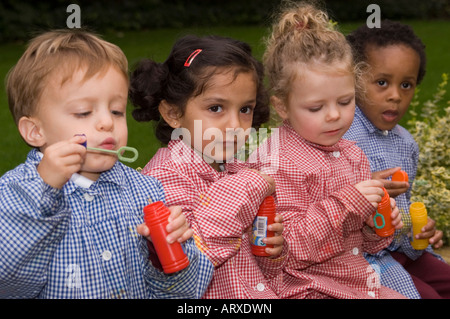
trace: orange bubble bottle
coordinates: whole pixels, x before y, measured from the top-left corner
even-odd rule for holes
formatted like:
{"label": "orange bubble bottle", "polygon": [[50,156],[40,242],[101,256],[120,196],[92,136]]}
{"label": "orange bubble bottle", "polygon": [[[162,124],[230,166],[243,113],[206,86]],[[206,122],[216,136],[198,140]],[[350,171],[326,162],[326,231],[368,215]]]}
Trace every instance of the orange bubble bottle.
{"label": "orange bubble bottle", "polygon": [[383,188],[384,194],[381,201],[378,205],[377,211],[372,215],[374,221],[376,234],[382,237],[388,237],[394,234],[395,230],[394,226],[392,224],[392,217],[391,219],[392,210],[390,201],[390,197],[385,188]]}

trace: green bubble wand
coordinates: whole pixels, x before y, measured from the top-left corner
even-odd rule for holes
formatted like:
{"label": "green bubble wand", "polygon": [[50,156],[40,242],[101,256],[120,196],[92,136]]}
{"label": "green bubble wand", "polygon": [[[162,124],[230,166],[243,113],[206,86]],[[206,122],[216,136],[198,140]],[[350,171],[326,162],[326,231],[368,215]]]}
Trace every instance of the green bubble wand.
{"label": "green bubble wand", "polygon": [[[122,146],[124,147],[121,147],[117,150],[112,150],[97,148],[90,147],[86,147],[88,151],[102,152],[116,155],[120,161],[129,162],[135,162],[138,157],[138,152],[135,148],[127,146]],[[123,155],[128,153],[132,153],[130,155],[124,156],[126,155]]]}
{"label": "green bubble wand", "polygon": [[[87,150],[95,152],[102,152],[112,154],[117,156],[120,161],[129,162],[133,162],[137,160],[138,156],[138,152],[135,148],[127,146],[120,147],[118,150],[111,150],[99,148],[89,147],[87,147],[87,141],[84,141],[86,142],[80,144],[86,147]],[[126,156],[123,154],[127,154],[127,152],[132,154]],[[75,134],[81,136],[86,136],[83,134]]]}

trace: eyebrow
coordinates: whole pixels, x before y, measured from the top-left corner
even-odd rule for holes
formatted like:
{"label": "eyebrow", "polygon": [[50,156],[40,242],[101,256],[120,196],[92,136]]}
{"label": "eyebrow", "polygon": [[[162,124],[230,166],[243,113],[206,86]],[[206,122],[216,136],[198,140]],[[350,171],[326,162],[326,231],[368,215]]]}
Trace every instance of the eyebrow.
{"label": "eyebrow", "polygon": [[[379,73],[374,76],[374,78],[383,77],[387,78],[391,78],[394,76],[391,74],[383,73]],[[408,75],[410,76],[407,76],[403,79],[412,80],[410,79],[415,80],[417,79],[417,77],[413,75]]]}
{"label": "eyebrow", "polygon": [[[209,102],[215,102],[222,103],[230,101],[228,100],[223,98],[217,97],[208,97],[210,98],[206,98],[202,101]],[[256,97],[255,99],[251,99],[247,101],[246,101],[242,104],[251,104],[256,102]]]}
{"label": "eyebrow", "polygon": [[[67,101],[67,103],[80,102],[91,102],[96,100],[96,97],[90,96],[84,96],[86,97],[81,97],[77,98]],[[110,101],[122,100],[127,99],[127,96],[124,96],[120,94],[116,94],[111,97]]]}
{"label": "eyebrow", "polygon": [[[342,94],[336,97],[337,101],[338,100],[346,98],[353,99],[355,96],[355,92],[348,92],[343,94]],[[302,104],[308,105],[306,104],[311,104],[322,103],[327,99],[319,98],[315,100],[312,99],[308,101],[306,101]]]}

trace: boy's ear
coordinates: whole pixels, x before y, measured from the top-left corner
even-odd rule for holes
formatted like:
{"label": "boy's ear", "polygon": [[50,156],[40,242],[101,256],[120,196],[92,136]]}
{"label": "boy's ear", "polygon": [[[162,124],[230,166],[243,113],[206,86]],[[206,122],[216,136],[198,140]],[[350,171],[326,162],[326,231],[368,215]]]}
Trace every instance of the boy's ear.
{"label": "boy's ear", "polygon": [[288,116],[285,103],[279,98],[276,96],[271,96],[270,99],[272,105],[276,111],[279,116],[284,120],[285,120],[289,117]]}
{"label": "boy's ear", "polygon": [[26,143],[34,147],[42,147],[45,143],[45,138],[43,133],[40,127],[40,123],[36,118],[23,116],[19,119],[18,126],[19,131],[22,137]]}
{"label": "boy's ear", "polygon": [[177,128],[181,127],[180,118],[182,117],[178,108],[170,104],[165,100],[162,100],[159,105],[158,108],[159,108],[159,112],[165,121],[173,128]]}

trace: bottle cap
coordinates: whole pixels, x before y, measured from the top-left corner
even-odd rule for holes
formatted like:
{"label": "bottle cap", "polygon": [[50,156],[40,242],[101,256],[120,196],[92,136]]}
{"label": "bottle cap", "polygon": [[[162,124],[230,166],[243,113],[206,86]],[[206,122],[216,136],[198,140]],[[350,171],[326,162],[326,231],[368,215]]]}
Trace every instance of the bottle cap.
{"label": "bottle cap", "polygon": [[169,210],[165,207],[164,203],[160,201],[157,201],[147,205],[143,208],[144,214],[144,220],[147,225],[158,223],[162,221],[166,221],[168,217],[170,214]]}
{"label": "bottle cap", "polygon": [[420,202],[412,202],[409,209],[410,211],[410,215],[413,216],[427,216],[427,211],[425,206],[424,203]]}
{"label": "bottle cap", "polygon": [[392,181],[404,182],[408,182],[408,175],[405,171],[401,170],[396,172],[392,175]]}

